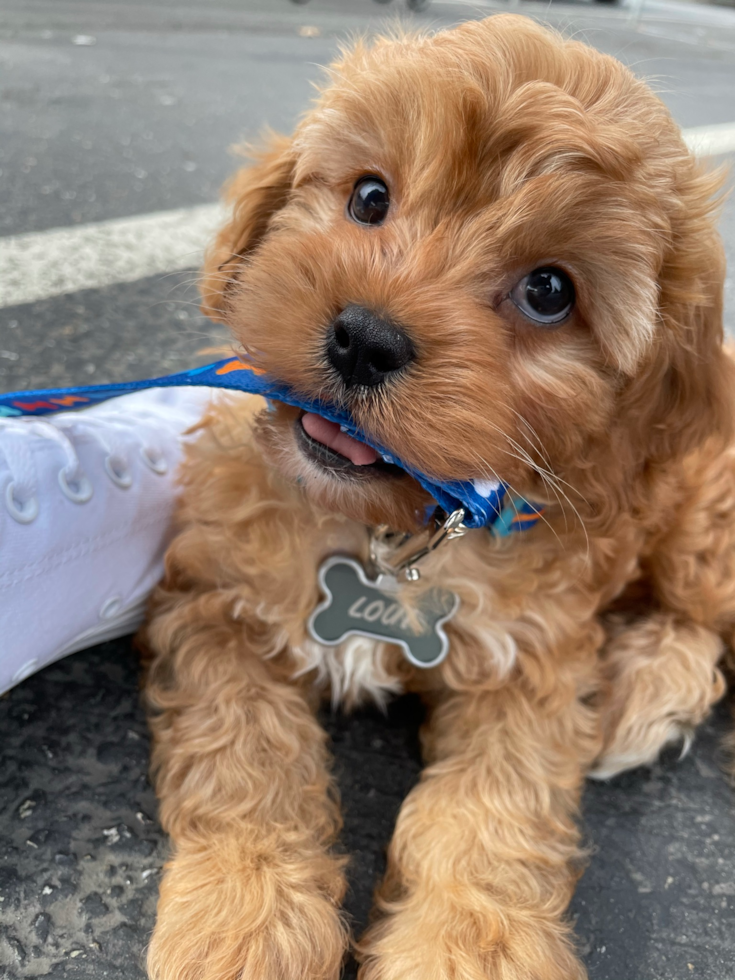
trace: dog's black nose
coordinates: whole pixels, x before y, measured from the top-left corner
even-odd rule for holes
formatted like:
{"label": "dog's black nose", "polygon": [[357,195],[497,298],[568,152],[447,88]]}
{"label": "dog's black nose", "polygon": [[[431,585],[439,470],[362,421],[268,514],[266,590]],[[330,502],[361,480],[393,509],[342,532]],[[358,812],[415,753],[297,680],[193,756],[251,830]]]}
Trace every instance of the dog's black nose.
{"label": "dog's black nose", "polygon": [[414,358],[414,349],[409,337],[388,320],[365,308],[357,305],[349,305],[337,316],[330,327],[327,345],[327,355],[331,364],[339,374],[347,387],[378,385],[389,375],[406,367]]}

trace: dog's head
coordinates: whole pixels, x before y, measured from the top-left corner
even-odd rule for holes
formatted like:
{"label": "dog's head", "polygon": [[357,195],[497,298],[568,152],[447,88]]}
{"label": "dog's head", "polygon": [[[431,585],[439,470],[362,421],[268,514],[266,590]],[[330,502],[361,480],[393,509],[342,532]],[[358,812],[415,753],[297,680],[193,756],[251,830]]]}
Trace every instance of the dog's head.
{"label": "dog's head", "polygon": [[[567,41],[521,17],[498,16],[431,36],[402,36],[354,46],[330,69],[329,83],[291,138],[278,138],[230,185],[233,215],[207,256],[203,309],[226,321],[243,347],[260,366],[300,391],[347,407],[365,432],[420,471],[442,479],[500,479],[531,500],[553,503],[566,480],[598,511],[623,498],[634,472],[682,451],[723,425],[724,362],[720,351],[723,260],[711,216],[716,180],[697,169],[664,105],[621,64],[578,43]],[[282,406],[261,430],[276,462],[317,498],[359,520],[408,528],[421,519],[428,501],[416,483],[318,418]]]}

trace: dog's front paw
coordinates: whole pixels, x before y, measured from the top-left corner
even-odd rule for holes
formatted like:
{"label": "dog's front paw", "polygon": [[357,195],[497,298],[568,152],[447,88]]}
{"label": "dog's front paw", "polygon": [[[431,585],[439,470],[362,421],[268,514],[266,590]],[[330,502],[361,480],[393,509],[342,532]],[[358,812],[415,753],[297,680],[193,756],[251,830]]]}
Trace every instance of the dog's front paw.
{"label": "dog's front paw", "polygon": [[447,914],[437,915],[435,910],[406,909],[377,923],[360,943],[363,963],[358,980],[422,980],[454,978],[465,980],[586,980],[586,971],[573,952],[566,928],[557,921],[531,916],[507,915],[499,907],[478,909],[474,912],[449,908],[446,895],[437,902]]}
{"label": "dog's front paw", "polygon": [[627,769],[652,763],[666,745],[679,742],[684,753],[693,740],[693,732],[726,690],[724,678],[717,665],[723,653],[723,643],[718,634],[698,624],[678,621],[672,616],[661,614],[616,630],[611,637],[605,651],[604,668],[608,683],[608,694],[602,706],[602,717],[605,741],[603,750],[590,774],[593,778],[607,779]]}
{"label": "dog's front paw", "polygon": [[311,860],[295,855],[242,853],[242,846],[234,842],[218,842],[201,849],[180,851],[169,865],[161,886],[157,922],[148,950],[147,967],[150,980],[337,980],[347,940],[336,902],[343,887],[339,865],[322,855],[312,855]]}

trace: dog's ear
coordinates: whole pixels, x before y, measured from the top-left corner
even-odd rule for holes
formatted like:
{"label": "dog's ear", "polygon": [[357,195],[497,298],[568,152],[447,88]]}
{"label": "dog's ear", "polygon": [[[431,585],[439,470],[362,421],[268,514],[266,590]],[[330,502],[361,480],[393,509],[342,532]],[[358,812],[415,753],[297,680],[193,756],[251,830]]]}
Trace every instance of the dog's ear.
{"label": "dog's ear", "polygon": [[231,215],[205,254],[202,279],[200,285],[203,313],[213,319],[221,320],[225,318],[228,289],[236,277],[238,267],[249,252],[256,247],[265,234],[272,216],[285,205],[293,182],[294,156],[291,138],[272,134],[262,149],[248,152],[254,163],[237,172],[225,187],[224,199],[232,208]]}
{"label": "dog's ear", "polygon": [[677,183],[680,206],[671,226],[671,239],[659,278],[659,348],[628,392],[628,410],[637,422],[639,444],[649,459],[664,459],[684,454],[713,436],[729,440],[733,430],[732,393],[735,388],[735,364],[723,347],[723,295],[725,275],[725,260],[723,246],[715,224],[720,209],[724,176],[722,172],[705,172],[691,161]]}

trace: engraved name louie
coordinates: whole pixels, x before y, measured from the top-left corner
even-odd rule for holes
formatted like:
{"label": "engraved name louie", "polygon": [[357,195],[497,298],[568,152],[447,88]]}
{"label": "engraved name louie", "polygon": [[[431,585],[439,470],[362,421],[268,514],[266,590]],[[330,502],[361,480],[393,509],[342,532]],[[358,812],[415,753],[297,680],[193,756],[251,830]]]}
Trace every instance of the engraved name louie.
{"label": "engraved name louie", "polygon": [[[349,606],[348,615],[351,619],[364,621],[368,623],[380,622],[383,626],[396,626],[403,630],[408,630],[412,628],[408,611],[403,608],[399,602],[382,599],[370,599],[366,596],[362,596]],[[419,613],[415,613],[418,632],[423,632],[427,627]]]}
{"label": "engraved name louie", "polygon": [[319,582],[325,598],[317,607],[309,621],[308,627],[312,637],[320,642],[331,645],[337,644],[350,634],[360,634],[396,643],[402,647],[408,659],[417,666],[428,667],[439,663],[448,651],[448,640],[441,626],[457,611],[460,602],[455,594],[442,589],[432,589],[420,596],[416,608],[407,610],[392,591],[385,592],[366,576],[363,568],[354,559],[334,556],[326,560],[320,569]]}

